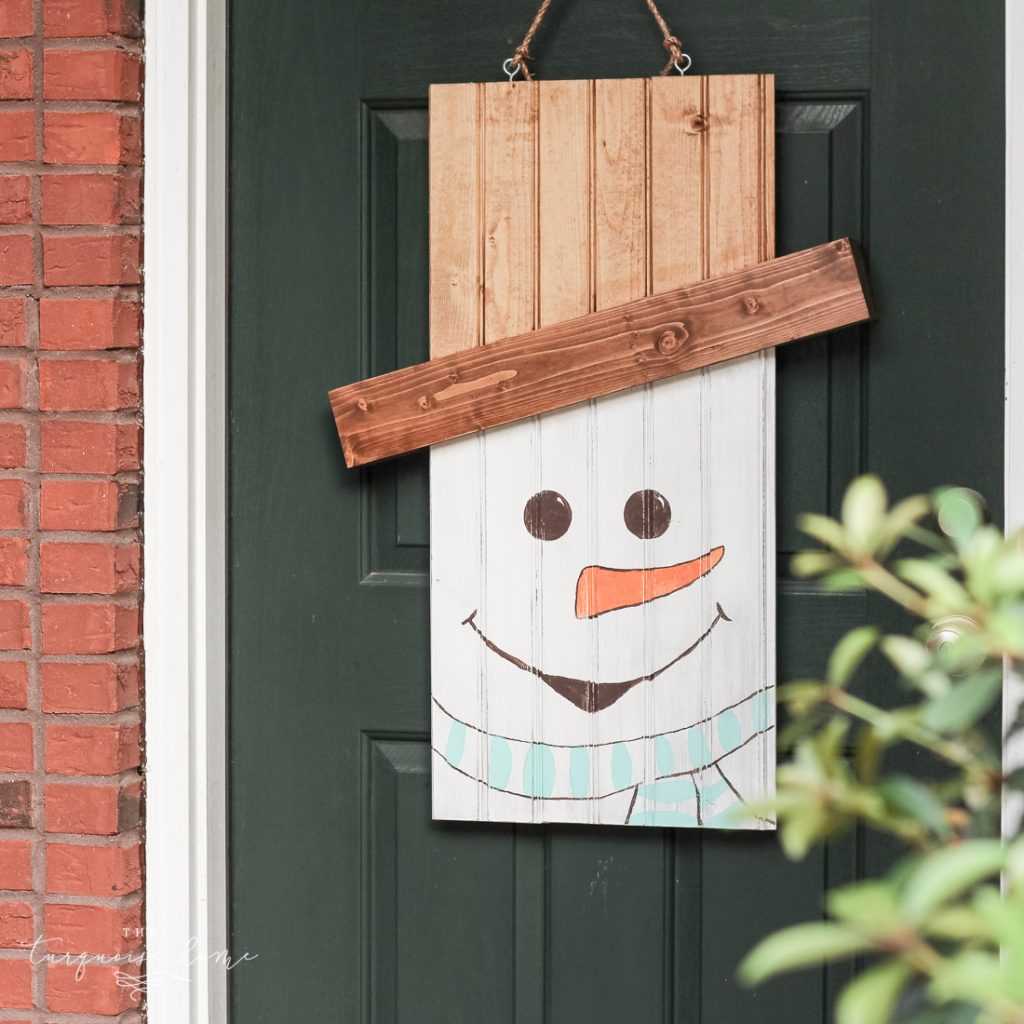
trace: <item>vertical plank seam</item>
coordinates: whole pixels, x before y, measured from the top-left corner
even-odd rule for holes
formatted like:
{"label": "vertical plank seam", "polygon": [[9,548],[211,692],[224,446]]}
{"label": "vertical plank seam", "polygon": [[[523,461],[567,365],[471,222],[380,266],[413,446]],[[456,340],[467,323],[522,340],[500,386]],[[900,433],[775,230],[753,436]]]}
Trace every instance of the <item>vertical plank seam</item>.
{"label": "vertical plank seam", "polygon": [[[596,310],[598,301],[599,254],[597,244],[597,191],[596,187],[597,165],[597,82],[591,78],[589,82],[589,138],[588,142],[589,166],[588,186],[589,190],[589,252],[591,293],[589,306],[591,311]],[[599,490],[596,483],[599,466],[598,454],[599,442],[599,431],[596,400],[588,402],[588,449],[587,500],[591,513],[588,525],[588,564],[595,564],[597,560],[599,511],[597,497]],[[588,817],[591,824],[600,823],[600,806],[595,795],[599,790],[599,778],[595,756],[589,756],[588,767],[591,777]],[[599,625],[596,621],[587,627],[588,645],[588,659],[591,679],[599,679]],[[588,726],[592,752],[596,750],[596,744],[599,739],[599,728],[595,716],[591,716]]]}
{"label": "vertical plank seam", "polygon": [[[718,134],[720,126],[711,108],[711,78],[706,76],[701,80],[700,99],[700,114],[704,129],[700,134],[701,156],[701,188],[702,192],[701,213],[701,262],[703,279],[710,278],[713,268],[711,224],[712,194],[712,136]],[[700,369],[699,404],[698,478],[701,482],[701,552],[709,549],[709,482],[707,476],[709,470],[707,426],[709,381],[707,369]],[[710,713],[710,698],[708,692],[708,675],[710,668],[710,649],[701,649],[701,702],[702,718]],[[706,622],[709,616],[710,590],[708,584],[702,584],[701,594],[702,618]]]}
{"label": "vertical plank seam", "polygon": [[[700,98],[700,114],[704,130],[699,134],[701,151],[701,262],[703,279],[710,278],[713,268],[711,224],[712,197],[712,136],[718,134],[720,126],[711,109],[711,78],[706,76],[701,79]],[[700,369],[699,401],[698,478],[701,482],[701,551],[707,551],[710,545],[708,496],[710,487],[707,476],[709,467],[707,418],[709,405],[707,392],[709,385],[707,369]],[[701,704],[702,718],[710,714],[710,700],[708,692],[708,675],[710,668],[710,648],[701,648],[701,660]],[[700,595],[703,622],[709,620],[710,586],[702,582]]]}
{"label": "vertical plank seam", "polygon": [[710,105],[710,78],[706,76],[701,78],[700,91],[700,116],[703,120],[704,130],[699,134],[701,151],[701,244],[702,281],[711,277],[710,258],[710,219],[708,214],[710,206],[710,136],[715,127],[711,120]]}
{"label": "vertical plank seam", "polygon": [[477,345],[482,346],[487,343],[486,330],[485,307],[487,257],[486,236],[486,146],[487,142],[486,121],[486,91],[483,83],[478,83],[475,87],[476,134],[477,144],[476,164],[477,184],[476,190],[477,208],[477,272],[479,276],[476,283],[477,297]]}
{"label": "vertical plank seam", "polygon": [[[762,518],[764,565],[763,575],[765,591],[762,609],[762,647],[765,672],[773,677],[763,679],[765,685],[774,681],[774,631],[776,623],[776,569],[773,545],[775,528],[775,482],[774,473],[775,457],[774,410],[775,406],[774,377],[775,357],[766,353],[762,357],[762,464],[763,492],[766,496],[766,505]],[[774,256],[775,238],[774,156],[775,152],[774,79],[762,74],[759,78],[761,106],[761,133],[762,149],[760,165],[761,179],[759,191],[764,208],[762,218],[763,243],[762,262]],[[774,742],[763,742],[762,747],[762,765],[761,792],[773,792]]]}
{"label": "vertical plank seam", "polygon": [[540,291],[541,284],[540,261],[541,250],[540,237],[541,228],[540,219],[540,181],[541,169],[540,148],[541,126],[541,107],[540,103],[541,83],[537,82],[528,85],[530,100],[530,120],[533,136],[533,175],[532,180],[533,200],[531,232],[533,239],[533,296],[532,329],[536,330],[540,325],[541,296]]}
{"label": "vertical plank seam", "polygon": [[[768,649],[767,626],[768,597],[770,585],[767,575],[769,561],[768,552],[768,503],[769,499],[767,469],[768,454],[767,389],[767,355],[761,354],[759,361],[759,389],[761,449],[760,468],[762,501],[763,505],[761,519],[761,590],[760,647],[765,663]],[[760,123],[758,138],[758,250],[759,263],[766,259],[767,241],[766,155],[767,150],[765,77],[759,74],[757,81],[758,116]],[[767,767],[767,742],[761,746],[760,769],[760,783],[763,792]]]}
{"label": "vertical plank seam", "polygon": [[[675,872],[676,850],[676,830],[666,830],[662,845],[663,869],[662,887],[666,897],[663,902],[662,919],[662,1017],[664,1024],[670,1024],[675,1018],[675,963],[676,897]],[[651,78],[645,78],[643,84],[644,160],[644,225],[645,295],[654,294],[653,189],[653,129],[654,108],[652,100],[653,85]],[[653,688],[645,705],[645,735],[656,735]],[[653,742],[645,753],[644,777],[653,781],[657,774],[656,769],[651,773],[654,750]]]}
{"label": "vertical plank seam", "polygon": [[[541,179],[541,82],[523,84],[528,91],[529,124],[532,132],[532,203],[530,231],[533,257],[532,266],[533,279],[531,320],[534,331],[540,326],[541,312],[541,234],[540,213]],[[543,653],[544,544],[534,545],[534,577],[531,631],[531,642],[533,646],[533,664],[539,664]],[[531,420],[531,459],[535,476],[533,492],[540,491],[543,481],[543,426],[541,417],[535,415]],[[543,737],[543,703],[534,687],[533,744]],[[544,819],[543,805],[534,794],[531,798],[531,815],[535,821]],[[534,748],[534,779],[539,766],[543,772],[544,761]],[[545,784],[541,778],[541,791]]]}
{"label": "vertical plank seam", "polygon": [[651,100],[652,80],[648,78],[644,80],[645,165],[644,180],[645,196],[644,223],[645,245],[645,297],[654,293],[653,266],[652,195],[652,168],[653,164],[652,145],[652,127],[653,109]]}
{"label": "vertical plank seam", "polygon": [[589,167],[588,181],[589,195],[589,221],[588,228],[590,292],[589,312],[596,312],[598,299],[598,259],[597,246],[596,175],[597,155],[596,151],[597,141],[597,81],[592,79],[589,82],[588,97],[589,102],[588,119],[589,137],[588,141]]}
{"label": "vertical plank seam", "polygon": [[[768,570],[770,566],[768,525],[769,515],[769,496],[774,502],[774,491],[768,477],[769,444],[768,401],[768,355],[764,353],[760,357],[761,451],[761,472],[764,507],[761,518],[762,546],[761,650],[764,663],[767,671],[769,596],[773,589]],[[759,173],[759,253],[761,263],[767,258],[768,238],[767,155],[768,151],[766,77],[760,74],[758,81],[759,116],[760,120],[758,169]],[[761,792],[766,791],[769,743],[762,743],[761,748]]]}
{"label": "vertical plank seam", "polygon": [[[651,80],[647,77],[643,81],[643,94],[644,172],[643,176],[644,196],[644,224],[645,242],[643,250],[645,297],[653,293],[654,271],[653,263],[651,166],[652,162],[652,127]],[[652,431],[653,415],[653,385],[645,384],[641,393],[642,436],[642,489],[651,488],[651,465],[653,457]],[[642,661],[645,674],[653,672],[652,658],[657,645],[654,638],[655,628],[652,605],[647,599],[647,576],[644,575]],[[653,736],[655,732],[655,689],[646,686],[644,696],[644,734]],[[649,744],[645,749],[642,777],[645,781],[652,781],[650,770],[653,766],[653,744]],[[648,569],[654,567],[652,545],[646,544],[643,548],[643,568]]]}
{"label": "vertical plank seam", "polygon": [[[482,83],[475,87],[477,155],[477,244],[479,281],[476,291],[478,330],[478,346],[486,345],[487,219],[486,175],[487,171],[487,91]],[[488,565],[487,558],[487,509],[486,458],[487,442],[486,435],[481,433],[477,444],[478,478],[480,487],[477,514],[480,518],[478,536],[480,542],[477,607],[483,607],[487,586]],[[484,728],[489,731],[488,682],[488,664],[483,652],[477,651],[479,696],[478,704]],[[490,792],[488,786],[478,785],[477,806],[485,821],[490,815],[489,806]],[[487,764],[489,770],[489,750]]]}

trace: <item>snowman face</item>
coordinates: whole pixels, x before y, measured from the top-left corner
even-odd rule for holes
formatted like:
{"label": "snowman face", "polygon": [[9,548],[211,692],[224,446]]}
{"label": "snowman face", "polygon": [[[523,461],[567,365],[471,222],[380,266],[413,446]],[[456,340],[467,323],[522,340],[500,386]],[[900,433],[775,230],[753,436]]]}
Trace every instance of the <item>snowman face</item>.
{"label": "snowman face", "polygon": [[[627,750],[631,780],[659,778],[655,737],[682,735],[696,724],[764,688],[762,480],[736,474],[739,465],[724,461],[721,485],[716,485],[712,459],[729,460],[731,442],[708,429],[715,416],[742,418],[723,390],[714,394],[698,374],[441,445],[432,454],[432,689],[435,733],[463,735],[457,767],[493,787],[521,792],[530,757],[541,757],[535,772],[544,772],[549,750],[556,775],[561,759],[583,763],[573,750],[587,750],[588,784],[576,787],[592,799],[616,791],[611,765],[616,750]],[[517,783],[494,787],[492,763],[508,746]],[[719,512],[723,506],[753,514]]]}
{"label": "snowman face", "polygon": [[[582,569],[576,582],[575,613],[577,619],[594,619],[601,615],[629,608],[635,608],[680,591],[707,575],[724,557],[724,547],[718,546],[701,556],[667,566],[620,568],[591,564]],[[502,648],[488,637],[476,623],[477,611],[468,616],[462,624],[470,626],[487,648],[517,668],[536,677],[576,707],[588,713],[603,711],[639,684],[652,681],[695,651],[718,622],[728,618],[718,605],[715,618],[708,630],[668,662],[651,672],[641,673],[629,679],[612,681],[568,676],[547,671]],[[542,490],[531,496],[524,506],[523,520],[526,531],[541,542],[557,542],[567,533],[572,523],[572,508],[565,496],[554,490]],[[623,510],[625,528],[642,540],[649,540],[665,534],[671,521],[671,505],[663,495],[649,487],[635,492],[626,499]]]}

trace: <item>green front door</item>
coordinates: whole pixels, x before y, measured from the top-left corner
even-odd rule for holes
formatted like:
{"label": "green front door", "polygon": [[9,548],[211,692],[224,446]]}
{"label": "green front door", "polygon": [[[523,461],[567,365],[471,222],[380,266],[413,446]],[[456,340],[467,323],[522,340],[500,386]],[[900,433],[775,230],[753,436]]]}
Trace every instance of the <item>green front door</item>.
{"label": "green front door", "polygon": [[[361,472],[344,470],[326,389],[427,356],[427,87],[429,82],[493,80],[532,16],[534,0],[236,0],[231,9],[230,330],[230,856],[232,947],[260,957],[232,972],[233,1022],[364,1022],[368,1024],[823,1024],[836,971],[809,972],[751,993],[735,986],[735,965],[767,930],[819,913],[822,890],[873,869],[886,852],[861,835],[795,866],[784,861],[771,834],[433,824],[429,818],[428,463],[422,454]],[[824,595],[786,577],[788,557],[801,543],[792,523],[801,510],[834,511],[845,483],[860,470],[873,469],[900,495],[949,481],[986,493],[997,516],[1002,485],[1003,295],[1003,4],[932,0],[669,0],[663,11],[702,73],[771,71],[777,75],[779,253],[849,234],[865,243],[879,316],[876,326],[789,348],[778,357],[779,679],[817,671],[841,631],[876,614],[863,597]],[[535,46],[538,73],[551,78],[642,76],[661,66],[660,37],[641,0],[558,0]]]}

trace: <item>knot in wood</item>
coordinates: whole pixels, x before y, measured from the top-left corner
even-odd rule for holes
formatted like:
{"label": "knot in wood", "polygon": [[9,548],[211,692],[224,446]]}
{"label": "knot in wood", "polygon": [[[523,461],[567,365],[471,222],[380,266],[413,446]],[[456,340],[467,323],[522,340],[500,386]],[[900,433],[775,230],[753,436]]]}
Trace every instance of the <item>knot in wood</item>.
{"label": "knot in wood", "polygon": [[758,313],[761,309],[761,303],[753,296],[746,296],[743,300],[743,306],[747,313],[751,315]]}
{"label": "knot in wood", "polygon": [[422,395],[418,398],[417,403],[418,407],[423,410],[426,410],[430,408],[430,400],[426,395]]}
{"label": "knot in wood", "polygon": [[656,343],[656,347],[660,354],[665,355],[670,355],[676,352],[682,345],[688,336],[686,329],[681,325],[677,325],[672,329],[666,330],[661,334]]}
{"label": "knot in wood", "polygon": [[699,134],[706,131],[708,127],[708,121],[703,115],[695,114],[689,119],[686,130],[690,134]]}
{"label": "knot in wood", "polygon": [[357,398],[355,403],[358,409],[362,412],[368,412],[369,407],[368,403],[365,398]]}

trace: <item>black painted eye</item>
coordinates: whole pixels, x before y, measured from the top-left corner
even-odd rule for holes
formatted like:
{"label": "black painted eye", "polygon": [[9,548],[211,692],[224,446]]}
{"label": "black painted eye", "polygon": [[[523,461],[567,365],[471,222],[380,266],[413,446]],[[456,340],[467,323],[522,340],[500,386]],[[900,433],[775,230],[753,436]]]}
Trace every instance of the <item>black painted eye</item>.
{"label": "black painted eye", "polygon": [[659,537],[666,532],[671,520],[671,508],[667,499],[656,490],[646,489],[633,493],[627,500],[624,507],[624,518],[627,528],[640,539],[651,539]]}
{"label": "black painted eye", "polygon": [[558,539],[566,533],[572,521],[572,511],[568,502],[560,493],[550,490],[542,490],[531,497],[526,503],[523,516],[526,529],[537,539],[548,541]]}

